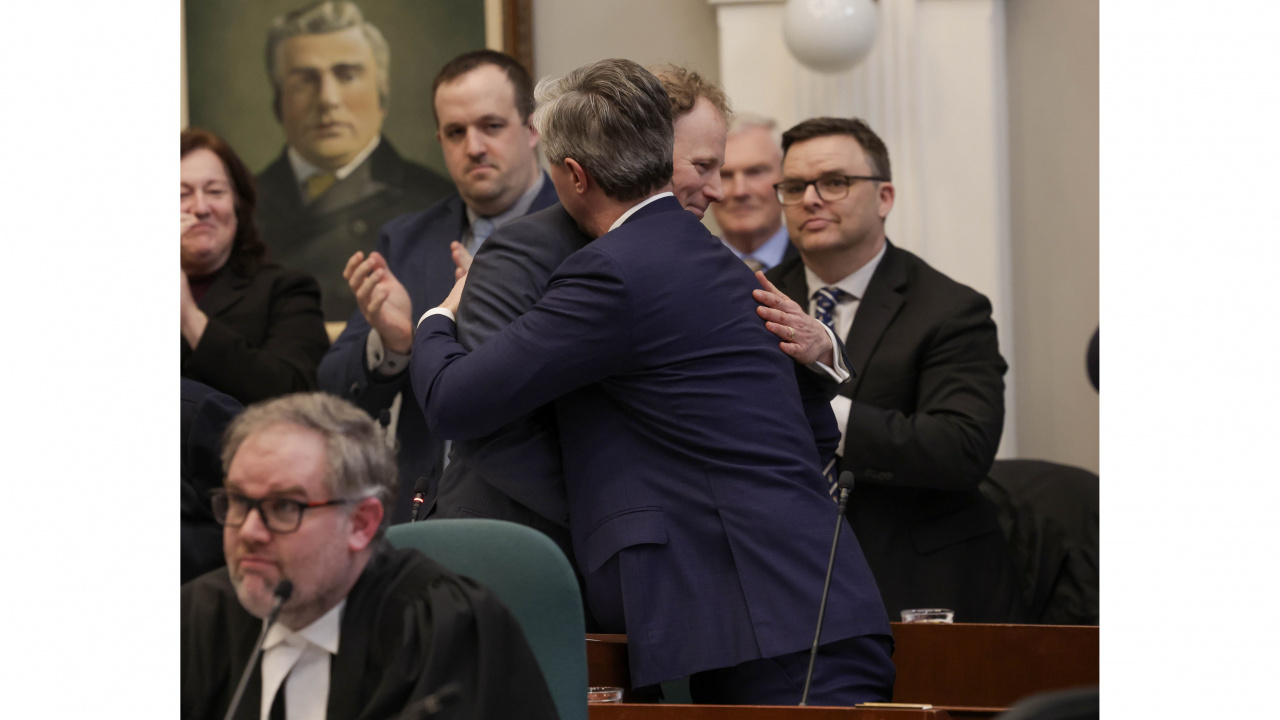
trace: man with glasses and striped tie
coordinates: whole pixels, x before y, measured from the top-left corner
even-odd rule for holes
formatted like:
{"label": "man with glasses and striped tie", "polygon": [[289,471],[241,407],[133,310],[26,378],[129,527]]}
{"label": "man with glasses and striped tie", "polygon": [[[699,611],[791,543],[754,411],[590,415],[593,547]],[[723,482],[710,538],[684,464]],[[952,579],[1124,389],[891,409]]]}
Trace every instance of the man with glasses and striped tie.
{"label": "man with glasses and striped tie", "polygon": [[963,622],[1018,622],[1023,612],[994,507],[977,488],[993,463],[1003,427],[1005,362],[1001,356],[988,299],[949,278],[886,239],[885,222],[895,198],[887,147],[865,123],[856,119],[818,118],[803,121],[783,134],[783,177],[775,186],[791,238],[801,255],[776,267],[766,276],[789,300],[757,290],[765,319],[779,321],[778,311],[809,312],[843,339],[855,377],[843,384],[832,404],[841,432],[839,471],[852,471],[857,479],[847,515],[863,548],[892,619],[905,608],[947,607]]}

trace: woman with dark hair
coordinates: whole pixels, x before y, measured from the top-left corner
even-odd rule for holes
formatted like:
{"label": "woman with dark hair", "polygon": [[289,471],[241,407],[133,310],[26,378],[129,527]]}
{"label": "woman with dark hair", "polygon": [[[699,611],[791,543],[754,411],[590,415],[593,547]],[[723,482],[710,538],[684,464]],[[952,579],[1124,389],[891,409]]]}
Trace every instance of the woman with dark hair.
{"label": "woman with dark hair", "polygon": [[221,138],[204,130],[188,129],[181,135],[181,374],[228,394],[246,405],[266,398],[316,388],[316,369],[329,344],[321,312],[319,287],[314,278],[264,262],[265,250],[254,223],[256,192],[249,170]]}

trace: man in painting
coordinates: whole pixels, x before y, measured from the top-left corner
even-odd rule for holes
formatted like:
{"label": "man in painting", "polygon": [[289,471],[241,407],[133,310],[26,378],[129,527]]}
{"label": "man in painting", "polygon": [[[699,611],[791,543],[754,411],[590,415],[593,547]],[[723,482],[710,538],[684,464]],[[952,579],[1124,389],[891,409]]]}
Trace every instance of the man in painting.
{"label": "man in painting", "polygon": [[287,147],[257,178],[259,197],[258,221],[262,236],[275,262],[313,275],[321,285],[323,309],[326,321],[345,321],[357,308],[342,274],[347,260],[355,251],[369,252],[375,247],[378,229],[390,219],[428,206],[451,192],[450,183],[429,169],[401,157],[381,131],[389,103],[389,48],[379,29],[365,20],[355,3],[324,0],[276,18],[269,31],[266,52],[267,68],[274,90],[274,111],[286,135]]}

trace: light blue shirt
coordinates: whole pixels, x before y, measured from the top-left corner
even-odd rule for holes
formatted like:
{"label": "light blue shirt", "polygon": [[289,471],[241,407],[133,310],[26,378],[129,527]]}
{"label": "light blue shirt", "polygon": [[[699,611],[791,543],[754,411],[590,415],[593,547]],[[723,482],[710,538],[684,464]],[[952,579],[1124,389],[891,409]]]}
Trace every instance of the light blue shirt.
{"label": "light blue shirt", "polygon": [[762,264],[762,269],[767,271],[778,265],[782,260],[790,243],[786,225],[784,222],[774,235],[752,253],[742,253],[722,238],[722,243],[732,251],[741,260],[754,259]]}

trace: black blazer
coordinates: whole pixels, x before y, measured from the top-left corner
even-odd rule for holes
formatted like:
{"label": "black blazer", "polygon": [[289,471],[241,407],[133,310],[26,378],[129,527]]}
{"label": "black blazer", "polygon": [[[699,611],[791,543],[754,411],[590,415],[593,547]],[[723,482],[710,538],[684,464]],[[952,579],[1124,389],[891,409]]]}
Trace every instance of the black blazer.
{"label": "black blazer", "polygon": [[[989,301],[983,295],[946,277],[915,255],[889,244],[861,302],[845,344],[855,375],[839,392],[852,400],[841,470],[851,470],[857,479],[847,514],[875,575],[892,620],[905,608],[944,607],[954,609],[959,622],[1011,622],[1023,617],[1015,581],[994,507],[977,488],[991,467],[1000,439],[1004,419],[1003,376],[1008,367],[1000,354]],[[810,293],[800,257],[775,267],[768,275],[780,290],[807,309]]]}
{"label": "black blazer", "polygon": [[[434,504],[442,468],[442,440],[428,433],[420,408],[412,401],[408,371],[389,378],[366,368],[365,349],[371,327],[359,311],[355,310],[350,316],[346,327],[321,362],[318,373],[321,388],[353,403],[376,418],[391,407],[397,394],[405,391],[397,423],[399,482],[398,496],[390,509],[392,524],[410,521],[415,486],[419,478],[428,479],[424,509]],[[464,203],[459,194],[455,193],[424,210],[399,217],[383,226],[379,233],[377,250],[386,260],[391,273],[402,282],[411,299],[415,322],[424,312],[442,303],[455,284],[454,267],[450,252],[450,242],[460,239],[468,224]],[[534,212],[558,202],[554,186],[544,173],[543,187],[528,210]],[[344,280],[344,293],[353,297]]]}
{"label": "black blazer", "polygon": [[346,262],[357,251],[368,253],[375,249],[380,228],[393,219],[408,213],[421,211],[454,192],[452,183],[423,166],[404,159],[384,135],[379,145],[363,163],[310,204],[305,204],[285,151],[256,178],[258,192],[257,222],[274,262],[311,275],[321,284],[325,320],[345,321],[357,308],[354,296],[342,275]]}
{"label": "black blazer", "polygon": [[320,307],[320,293],[316,281],[309,276],[273,265],[265,265],[249,276],[241,275],[228,265],[222,269],[197,306],[210,317],[205,332],[194,351],[183,338],[181,348],[181,375],[200,382],[229,395],[245,405],[279,395],[316,389],[316,369],[329,344]]}

